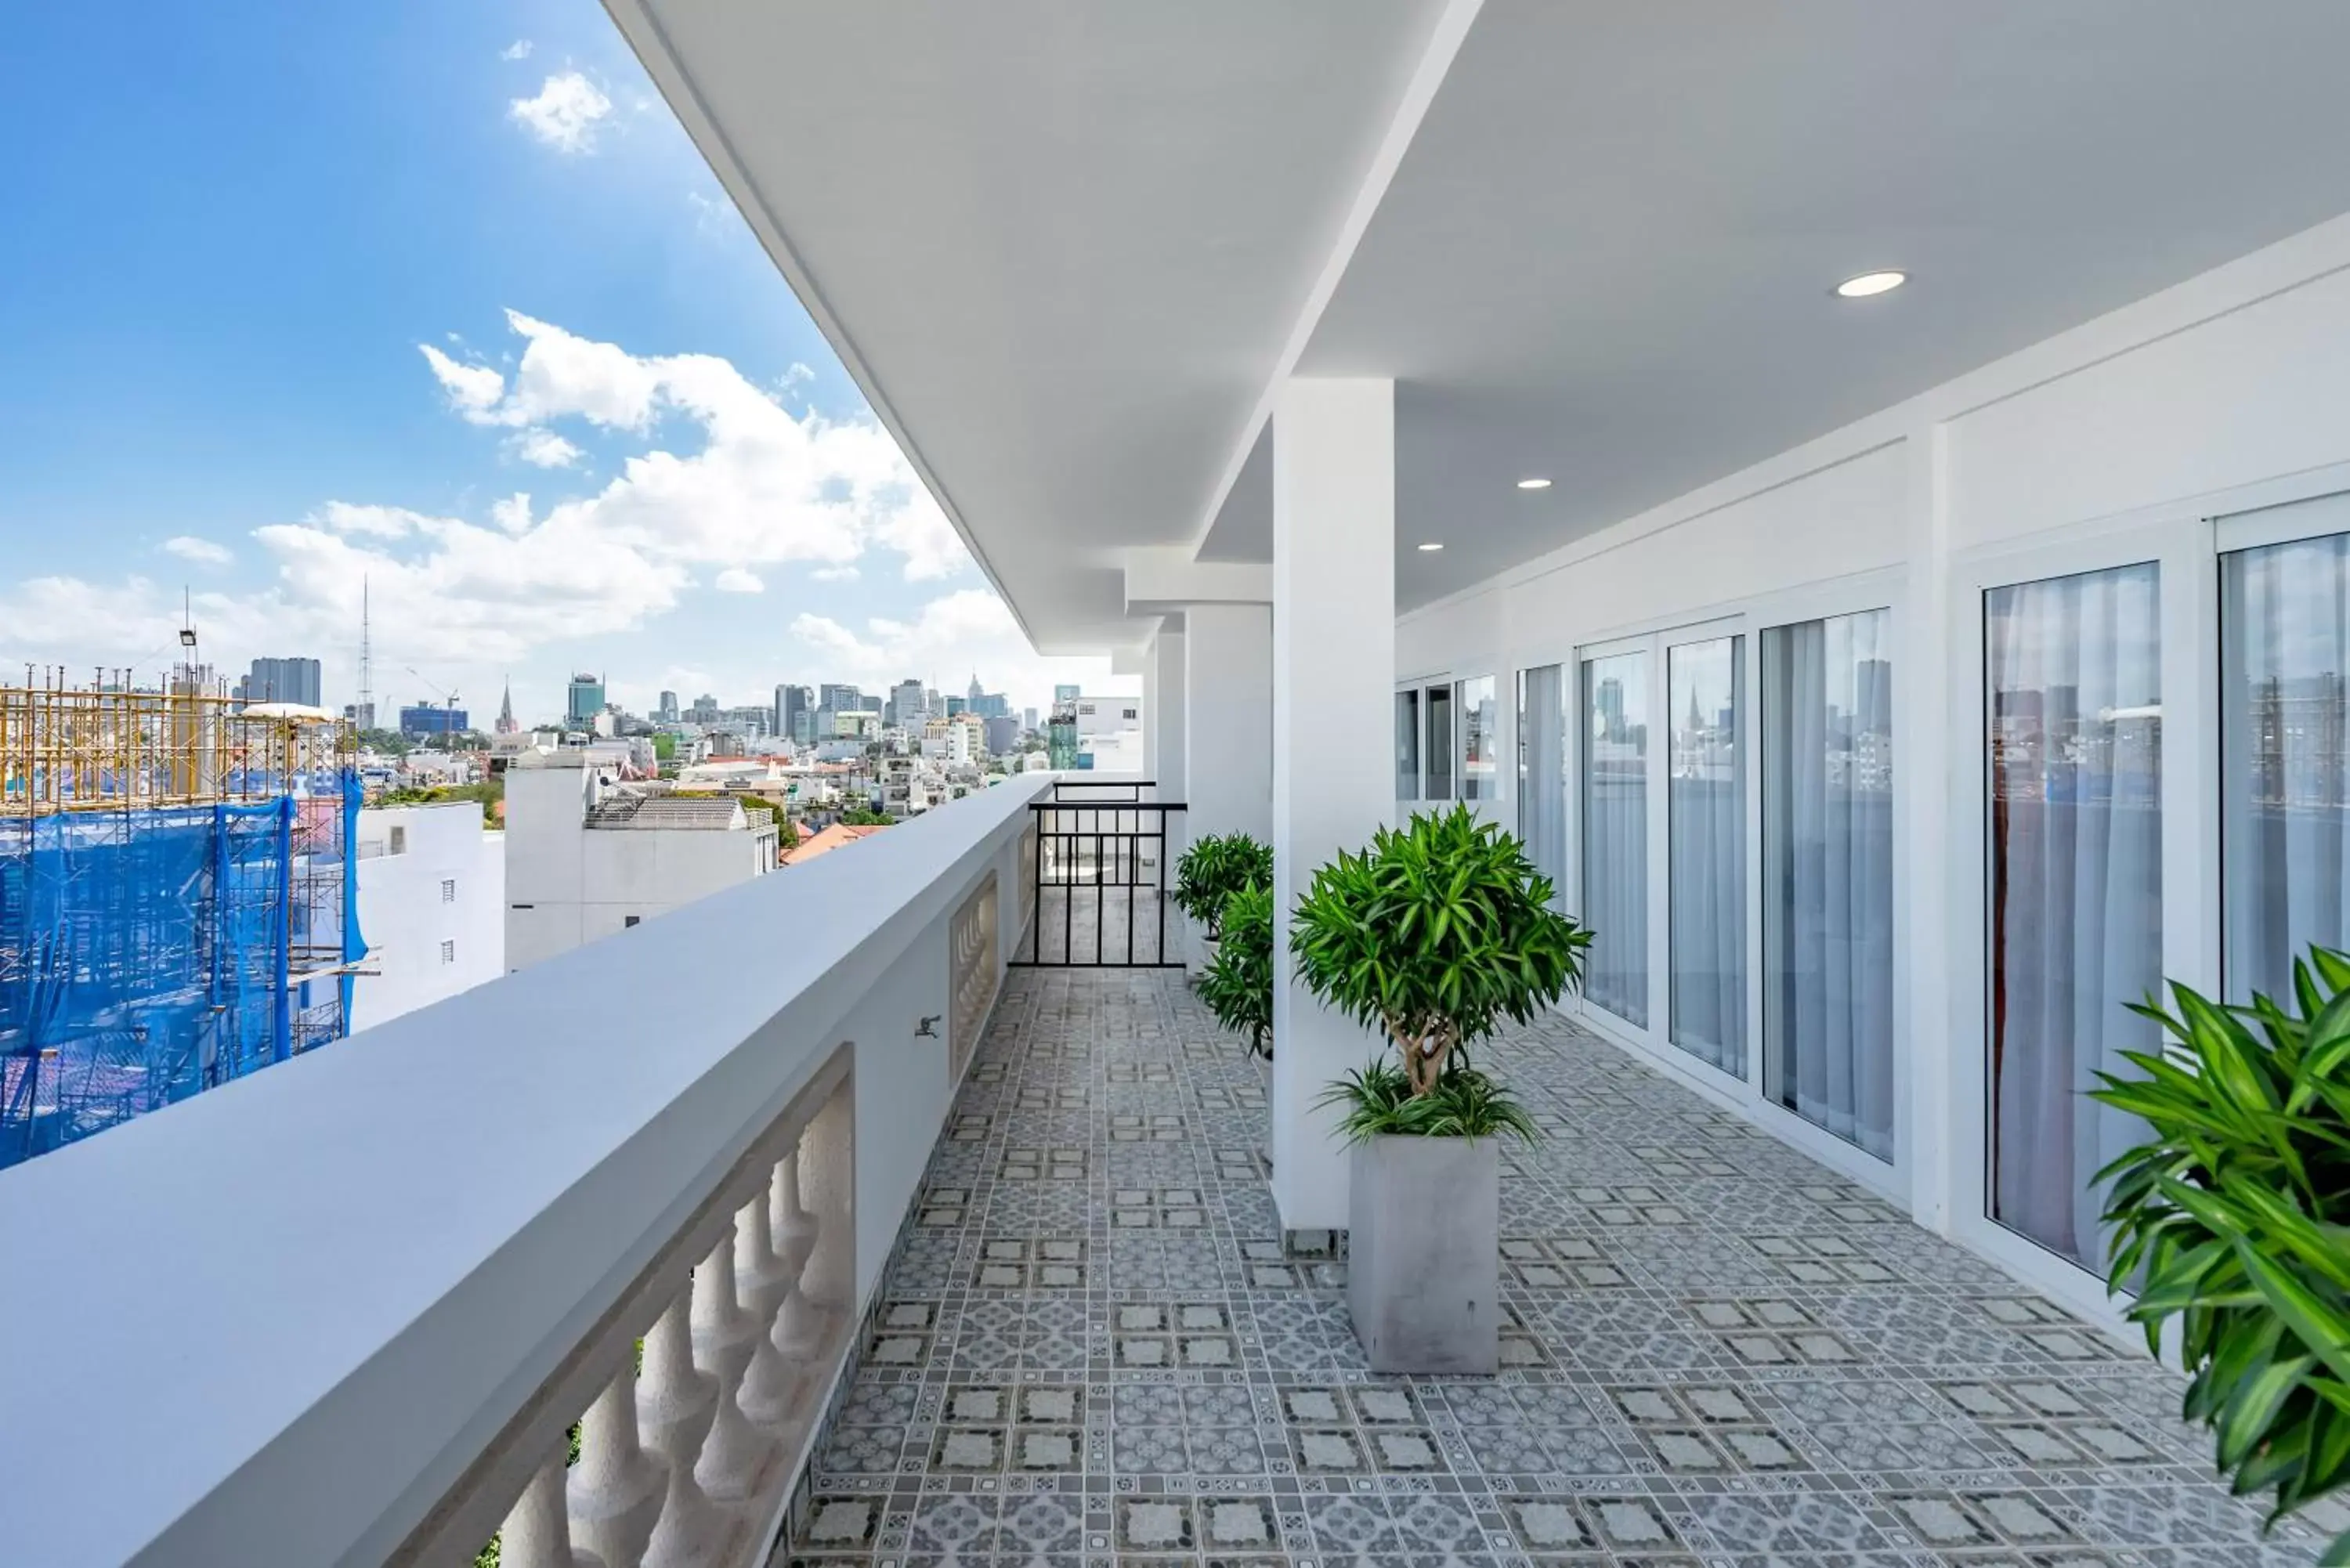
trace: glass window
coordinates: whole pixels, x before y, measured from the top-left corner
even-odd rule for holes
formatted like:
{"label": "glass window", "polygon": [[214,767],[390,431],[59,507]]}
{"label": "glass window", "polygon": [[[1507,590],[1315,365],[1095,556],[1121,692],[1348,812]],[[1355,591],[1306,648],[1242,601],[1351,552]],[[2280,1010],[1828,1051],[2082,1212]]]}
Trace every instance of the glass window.
{"label": "glass window", "polygon": [[1782,1105],[1882,1159],[1892,1158],[1893,846],[1892,674],[1889,611],[1877,610],[1766,629],[1762,639],[1762,756],[1764,1091]]}
{"label": "glass window", "polygon": [[1415,690],[1396,693],[1395,742],[1396,746],[1396,798],[1399,801],[1418,801],[1419,794],[1419,692]]}
{"label": "glass window", "polygon": [[2290,996],[2293,959],[2315,943],[2340,950],[2350,939],[2350,742],[2345,733],[2345,681],[2350,681],[2350,535],[2337,535],[2224,555],[2221,558],[2221,827],[2224,984],[2228,1001],[2246,1003],[2254,993]]}
{"label": "glass window", "polygon": [[1452,797],[1451,764],[1453,756],[1451,690],[1449,684],[1426,687],[1424,693],[1426,730],[1421,753],[1425,764],[1424,798],[1430,801],[1447,801]]}
{"label": "glass window", "polygon": [[1582,794],[1582,919],[1595,935],[1586,955],[1586,998],[1638,1027],[1648,1024],[1647,704],[1648,654],[1635,652],[1586,660],[1582,665],[1586,737]]}
{"label": "glass window", "polygon": [[1988,1053],[1991,1109],[1989,1192],[1991,1217],[2091,1270],[2103,1263],[2095,1172],[2140,1139],[2143,1125],[2085,1096],[2100,1071],[2120,1070],[2119,1051],[2158,1049],[2159,1028],[2127,1009],[2161,985],[2159,570],[2152,563],[1992,589],[1985,595],[1986,747],[1989,874]]}
{"label": "glass window", "polygon": [[1519,836],[1535,867],[1551,879],[1563,899],[1566,851],[1565,837],[1566,777],[1565,738],[1568,720],[1561,667],[1555,664],[1518,673],[1519,773],[1518,812]]}
{"label": "glass window", "polygon": [[1742,702],[1742,639],[1731,637],[1668,649],[1669,749],[1668,796],[1671,1042],[1733,1076],[1745,1073],[1744,805],[1742,757],[1737,733]]}
{"label": "glass window", "polygon": [[1482,676],[1458,682],[1459,722],[1461,732],[1461,798],[1465,801],[1498,799],[1498,720],[1495,677]]}

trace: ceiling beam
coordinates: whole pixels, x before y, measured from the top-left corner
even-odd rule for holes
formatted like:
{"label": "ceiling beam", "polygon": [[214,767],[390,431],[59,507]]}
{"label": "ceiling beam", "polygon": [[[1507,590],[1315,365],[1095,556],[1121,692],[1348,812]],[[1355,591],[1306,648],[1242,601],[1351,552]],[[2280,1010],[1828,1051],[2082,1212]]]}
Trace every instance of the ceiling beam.
{"label": "ceiling beam", "polygon": [[1124,589],[1126,613],[1130,617],[1170,614],[1193,604],[1270,603],[1272,599],[1272,570],[1268,564],[1194,561],[1188,547],[1151,545],[1125,552]]}

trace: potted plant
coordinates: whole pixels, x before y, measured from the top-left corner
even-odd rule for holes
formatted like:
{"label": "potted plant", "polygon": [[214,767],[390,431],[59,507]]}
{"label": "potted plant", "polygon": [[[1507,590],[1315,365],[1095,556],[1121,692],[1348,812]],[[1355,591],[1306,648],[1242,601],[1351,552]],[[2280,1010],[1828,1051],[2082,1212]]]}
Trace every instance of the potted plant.
{"label": "potted plant", "polygon": [[[2292,1010],[2264,996],[2246,1007],[2220,1007],[2181,984],[2172,987],[2176,1014],[2149,1004],[2137,1010],[2160,1023],[2171,1040],[2162,1052],[2123,1053],[2143,1077],[2103,1074],[2092,1097],[2146,1120],[2153,1136],[2108,1165],[2109,1290],[2137,1293],[2127,1312],[2158,1355],[2165,1325],[2177,1320],[2180,1362],[2191,1376],[2182,1414],[2214,1428],[2217,1463],[2238,1492],[2273,1491],[2269,1524],[2350,1482],[2350,955],[2319,949],[2295,966]],[[2343,1533],[2322,1559],[2326,1565],[2350,1564],[2350,1532]]]}
{"label": "potted plant", "polygon": [[1533,1141],[1537,1132],[1523,1106],[1470,1061],[1470,1050],[1505,1020],[1525,1022],[1579,983],[1590,933],[1552,909],[1554,891],[1514,838],[1459,805],[1378,833],[1361,855],[1343,854],[1317,872],[1290,926],[1290,945],[1299,981],[1327,1006],[1382,1033],[1396,1060],[1375,1060],[1333,1085],[1321,1103],[1344,1108],[1341,1130],[1352,1146],[1348,1281],[1349,1314],[1376,1371],[1492,1373],[1498,1369],[1499,1136]]}
{"label": "potted plant", "polygon": [[1231,895],[1253,884],[1270,889],[1273,882],[1272,847],[1244,833],[1205,835],[1191,843],[1177,863],[1175,885],[1170,895],[1179,909],[1200,927],[1211,955],[1221,939],[1225,904]]}
{"label": "potted plant", "polygon": [[1253,881],[1227,896],[1217,925],[1222,937],[1200,982],[1200,996],[1222,1027],[1249,1035],[1251,1052],[1271,1061],[1273,902],[1270,888]]}

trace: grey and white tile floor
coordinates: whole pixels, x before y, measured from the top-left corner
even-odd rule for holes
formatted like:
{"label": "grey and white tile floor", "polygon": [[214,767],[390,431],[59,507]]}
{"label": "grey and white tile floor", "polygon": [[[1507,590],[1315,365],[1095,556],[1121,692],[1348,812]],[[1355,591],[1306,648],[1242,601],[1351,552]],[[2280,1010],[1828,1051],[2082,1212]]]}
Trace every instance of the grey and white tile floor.
{"label": "grey and white tile floor", "polygon": [[2262,1540],[2257,1511],[2211,1481],[2205,1438],[2175,1420],[2179,1382],[1804,1158],[1561,1022],[1518,1032],[1482,1054],[1520,1088],[1549,1136],[1538,1148],[1503,1156],[1505,1372],[1494,1380],[1377,1379],[1367,1372],[1347,1322],[1341,1264],[1284,1258],[1259,1150],[1265,1114],[1259,1073],[1174,973],[1014,971],[886,1275],[878,1328],[818,1463],[810,1527],[792,1562],[811,1564],[1513,1564],[1852,1568],[2282,1568],[2315,1560],[2319,1532],[2296,1522]]}

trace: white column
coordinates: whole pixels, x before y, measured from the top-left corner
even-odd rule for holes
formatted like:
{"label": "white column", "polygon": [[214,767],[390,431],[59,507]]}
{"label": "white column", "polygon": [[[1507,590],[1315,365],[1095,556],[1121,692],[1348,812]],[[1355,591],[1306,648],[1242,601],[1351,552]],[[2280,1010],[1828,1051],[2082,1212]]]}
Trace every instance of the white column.
{"label": "white column", "polygon": [[1343,1229],[1348,1224],[1348,1163],[1335,1132],[1336,1112],[1312,1108],[1328,1084],[1380,1049],[1369,1033],[1322,1007],[1294,978],[1288,954],[1289,912],[1318,867],[1342,850],[1359,849],[1395,812],[1389,752],[1394,659],[1394,386],[1388,379],[1303,379],[1284,388],[1274,410],[1272,824],[1275,857],[1274,1056],[1273,1074],[1273,1190],[1284,1231]]}
{"label": "white column", "polygon": [[1273,620],[1269,604],[1202,604],[1187,607],[1183,644],[1184,763],[1182,787],[1190,836],[1242,832],[1270,841],[1272,835]]}
{"label": "white column", "polygon": [[1150,776],[1158,782],[1160,800],[1180,800],[1185,779],[1184,633],[1160,626],[1146,652],[1144,721],[1146,724]]}

